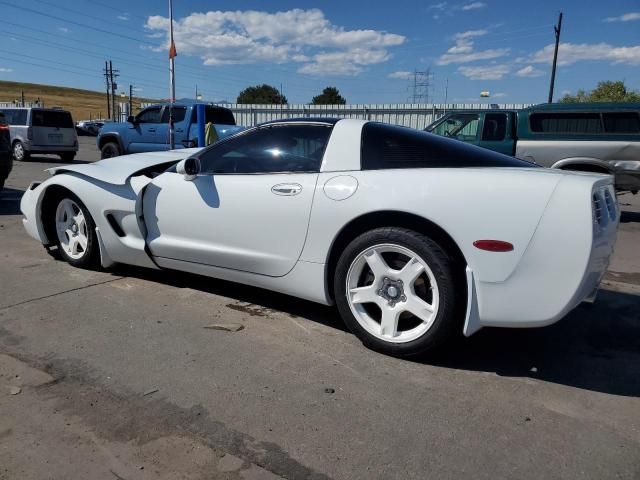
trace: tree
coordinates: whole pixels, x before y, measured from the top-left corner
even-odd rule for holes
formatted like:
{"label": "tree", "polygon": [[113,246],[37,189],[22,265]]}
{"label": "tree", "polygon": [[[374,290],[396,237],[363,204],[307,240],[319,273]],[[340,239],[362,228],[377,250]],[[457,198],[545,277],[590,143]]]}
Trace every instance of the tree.
{"label": "tree", "polygon": [[636,91],[627,88],[623,81],[601,81],[594,90],[587,92],[583,90],[579,90],[575,96],[567,94],[560,99],[560,103],[606,102],[640,102],[640,94]]}
{"label": "tree", "polygon": [[341,105],[346,104],[346,99],[340,95],[339,90],[335,87],[326,87],[320,95],[313,97],[312,104],[317,105]]}
{"label": "tree", "polygon": [[237,104],[288,104],[287,98],[281,95],[277,88],[266,84],[265,84],[248,87],[241,91],[237,99]]}

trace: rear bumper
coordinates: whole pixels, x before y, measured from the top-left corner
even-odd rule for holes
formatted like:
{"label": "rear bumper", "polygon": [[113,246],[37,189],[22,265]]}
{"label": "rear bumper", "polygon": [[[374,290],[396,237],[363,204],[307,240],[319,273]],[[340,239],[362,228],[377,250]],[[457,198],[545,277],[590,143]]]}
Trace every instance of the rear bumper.
{"label": "rear bumper", "polygon": [[[619,216],[614,190],[610,179],[604,179],[587,186],[585,180],[575,176],[574,181],[561,183],[554,194],[526,251],[514,272],[503,282],[476,282],[479,324],[485,326],[520,328],[547,326],[558,321],[583,301],[592,297],[608,267],[616,239]],[[602,212],[601,221],[595,222],[594,210],[588,201],[591,194],[596,195],[604,203],[606,190],[611,200]],[[576,198],[588,199],[577,203]]]}
{"label": "rear bumper", "polygon": [[64,152],[78,152],[78,146],[50,145],[45,146],[41,145],[31,145],[27,148],[25,145],[25,150],[32,154],[54,154]]}

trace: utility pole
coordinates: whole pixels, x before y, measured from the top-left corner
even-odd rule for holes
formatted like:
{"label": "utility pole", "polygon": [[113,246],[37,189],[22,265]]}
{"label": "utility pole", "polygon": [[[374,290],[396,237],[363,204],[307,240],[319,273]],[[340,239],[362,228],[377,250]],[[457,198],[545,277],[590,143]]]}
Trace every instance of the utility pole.
{"label": "utility pole", "polygon": [[132,116],[133,114],[133,85],[130,84],[129,87],[129,116]]}
{"label": "utility pole", "polygon": [[113,70],[112,66],[112,62],[113,61],[109,60],[109,74],[111,90],[111,97],[113,120],[115,121],[119,121],[119,119],[116,120],[116,95],[117,83],[115,80],[119,75],[119,70]]}
{"label": "utility pole", "polygon": [[555,38],[555,46],[550,85],[548,100],[548,103],[552,103],[553,99],[554,88],[556,72],[557,61],[559,45],[561,31],[562,25],[563,13],[561,12],[559,13],[558,24],[554,26]]}
{"label": "utility pole", "polygon": [[106,86],[107,104],[107,119],[111,119],[111,111],[110,90],[110,81],[108,65],[108,61],[105,61],[104,75],[105,77]]}

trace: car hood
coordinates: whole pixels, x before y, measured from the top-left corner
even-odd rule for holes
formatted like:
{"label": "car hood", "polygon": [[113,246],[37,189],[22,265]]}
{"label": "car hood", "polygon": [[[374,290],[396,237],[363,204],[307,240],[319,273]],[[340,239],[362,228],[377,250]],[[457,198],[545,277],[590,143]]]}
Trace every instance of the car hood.
{"label": "car hood", "polygon": [[201,150],[201,148],[191,148],[167,151],[155,152],[151,152],[127,155],[106,159],[91,163],[76,165],[65,165],[51,168],[46,170],[52,175],[72,172],[108,183],[124,185],[130,177],[141,171],[154,166],[175,161],[176,162],[188,157]]}

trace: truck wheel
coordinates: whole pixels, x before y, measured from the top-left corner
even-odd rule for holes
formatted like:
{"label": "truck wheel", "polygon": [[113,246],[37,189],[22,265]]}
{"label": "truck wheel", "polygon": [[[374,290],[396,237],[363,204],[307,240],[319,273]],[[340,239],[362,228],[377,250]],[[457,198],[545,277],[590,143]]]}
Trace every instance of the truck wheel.
{"label": "truck wheel", "polygon": [[13,145],[13,155],[16,161],[27,161],[29,158],[29,154],[25,149],[23,143],[20,141],[16,141]]}
{"label": "truck wheel", "polygon": [[74,152],[64,152],[60,154],[60,156],[63,162],[71,162],[74,160],[76,153]]}
{"label": "truck wheel", "polygon": [[105,159],[115,157],[121,155],[120,149],[117,143],[113,142],[105,143],[101,149],[101,159]]}

